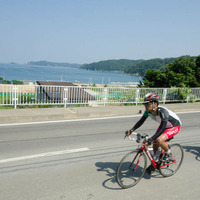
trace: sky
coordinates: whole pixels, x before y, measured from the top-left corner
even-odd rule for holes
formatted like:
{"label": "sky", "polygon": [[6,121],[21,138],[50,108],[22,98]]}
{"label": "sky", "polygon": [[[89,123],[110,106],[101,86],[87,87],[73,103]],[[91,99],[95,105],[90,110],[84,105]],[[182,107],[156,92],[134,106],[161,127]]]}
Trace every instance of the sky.
{"label": "sky", "polygon": [[39,61],[44,60],[54,62],[63,62],[83,64],[88,63],[111,59],[132,59],[130,60],[176,57],[185,55],[196,56],[200,55],[200,0],[0,0],[0,63],[7,63],[14,62],[23,64],[32,61]]}

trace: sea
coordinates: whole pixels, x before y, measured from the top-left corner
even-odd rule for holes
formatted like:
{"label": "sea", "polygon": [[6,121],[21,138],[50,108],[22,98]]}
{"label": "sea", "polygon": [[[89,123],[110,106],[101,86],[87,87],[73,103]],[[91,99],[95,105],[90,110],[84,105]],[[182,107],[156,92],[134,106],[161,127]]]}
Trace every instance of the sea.
{"label": "sea", "polygon": [[8,64],[0,63],[0,77],[4,79],[5,80],[18,80],[25,81],[23,80],[40,81],[60,81],[75,82],[79,82],[85,84],[106,84],[125,83],[123,84],[130,83],[138,83],[143,79],[139,76],[129,75],[123,73],[117,72],[108,72],[98,71],[84,70],[79,68],[71,67],[64,67],[46,66],[42,66],[22,64]]}

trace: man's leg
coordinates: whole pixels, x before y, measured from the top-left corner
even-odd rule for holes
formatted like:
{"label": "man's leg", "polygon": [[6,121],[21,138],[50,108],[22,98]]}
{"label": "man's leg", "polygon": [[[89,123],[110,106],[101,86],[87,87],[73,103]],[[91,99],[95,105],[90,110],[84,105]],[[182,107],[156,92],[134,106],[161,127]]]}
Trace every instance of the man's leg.
{"label": "man's leg", "polygon": [[159,143],[157,142],[157,138],[153,143],[153,151],[155,155],[159,147]]}
{"label": "man's leg", "polygon": [[166,152],[168,152],[169,148],[169,147],[166,141],[167,140],[171,138],[179,132],[180,128],[180,126],[176,126],[178,127],[174,127],[166,129],[160,136],[156,139],[160,147]]}
{"label": "man's leg", "polygon": [[158,144],[158,146],[160,146],[166,153],[169,149],[169,147],[166,141],[167,139],[164,135],[160,135],[156,140]]}

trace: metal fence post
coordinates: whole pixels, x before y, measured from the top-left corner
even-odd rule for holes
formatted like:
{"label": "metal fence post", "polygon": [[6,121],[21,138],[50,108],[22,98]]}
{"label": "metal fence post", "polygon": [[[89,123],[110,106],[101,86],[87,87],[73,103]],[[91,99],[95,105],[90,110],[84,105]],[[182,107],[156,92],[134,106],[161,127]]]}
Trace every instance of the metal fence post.
{"label": "metal fence post", "polygon": [[18,108],[17,107],[18,100],[17,96],[17,92],[18,88],[15,84],[14,86],[14,100],[13,98],[14,102],[14,109]]}
{"label": "metal fence post", "polygon": [[164,105],[166,101],[167,92],[167,89],[165,89],[167,88],[163,89],[163,96],[162,99]]}
{"label": "metal fence post", "polygon": [[136,96],[135,100],[136,102],[136,106],[137,106],[139,98],[140,89],[137,89],[136,92]]}
{"label": "metal fence post", "polygon": [[107,99],[107,88],[104,88],[104,107],[105,107]]}
{"label": "metal fence post", "polygon": [[68,98],[68,88],[66,86],[64,89],[64,99],[63,97],[64,102],[64,106],[66,109],[66,106]]}

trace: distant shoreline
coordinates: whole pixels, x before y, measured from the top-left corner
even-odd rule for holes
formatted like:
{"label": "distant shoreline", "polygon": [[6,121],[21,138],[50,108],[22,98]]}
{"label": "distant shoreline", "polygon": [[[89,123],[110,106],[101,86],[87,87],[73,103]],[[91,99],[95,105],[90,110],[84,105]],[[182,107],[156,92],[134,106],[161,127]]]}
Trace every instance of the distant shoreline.
{"label": "distant shoreline", "polygon": [[110,71],[108,72],[102,71],[84,70],[80,68],[71,67],[67,67],[57,66],[59,67],[51,66],[46,66],[32,65],[32,66],[24,64],[12,64],[8,63],[6,64],[0,63],[0,77],[1,77],[5,80],[11,81],[14,80],[29,80],[52,81],[65,81],[70,82],[79,81],[83,83],[84,84],[109,84],[112,82],[119,82],[123,83],[130,82],[140,82],[141,78],[142,77],[132,75],[128,75],[118,71],[116,72]]}

